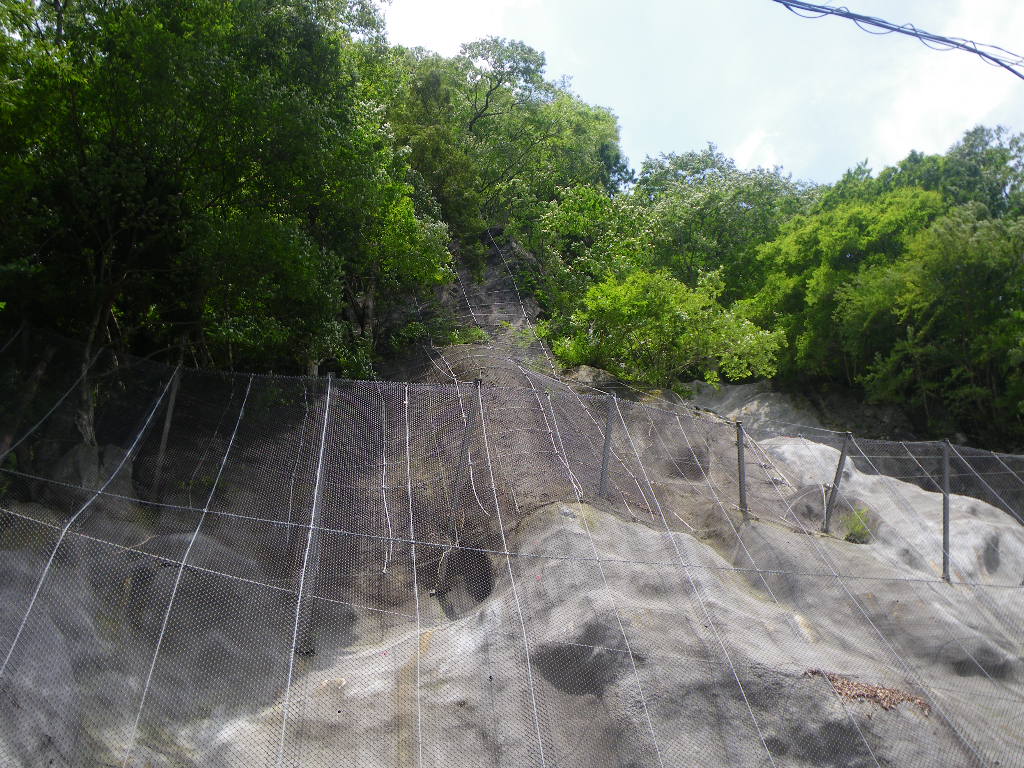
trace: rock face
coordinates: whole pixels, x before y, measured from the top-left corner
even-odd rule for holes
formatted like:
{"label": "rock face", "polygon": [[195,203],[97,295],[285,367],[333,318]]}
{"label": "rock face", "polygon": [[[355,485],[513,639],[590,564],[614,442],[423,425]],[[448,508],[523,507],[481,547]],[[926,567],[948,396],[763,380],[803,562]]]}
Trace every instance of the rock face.
{"label": "rock face", "polygon": [[[99,446],[78,443],[71,448],[55,462],[48,472],[48,482],[36,481],[33,495],[35,499],[53,509],[66,519],[83,510],[78,520],[82,525],[93,517],[100,529],[95,532],[105,538],[118,534],[126,523],[130,525],[138,517],[138,507],[129,500],[136,498],[136,491],[132,478],[132,462],[124,448],[115,445]],[[102,489],[104,493],[96,495]]]}
{"label": "rock face", "polygon": [[[834,515],[841,530],[844,522],[859,514],[869,520],[871,551],[874,558],[906,570],[908,577],[930,578],[941,574],[942,548],[942,497],[940,493],[926,491],[914,484],[895,481],[889,477],[863,473],[851,461],[846,467],[840,486],[842,492]],[[950,559],[952,576],[959,582],[1019,588],[1024,582],[1024,528],[1004,512],[980,500],[953,494],[950,505]],[[768,453],[777,458],[797,486],[807,489],[797,509],[806,509],[812,499],[815,511],[804,515],[809,527],[816,528],[822,518],[820,489],[832,482],[840,451],[828,446],[793,438],[774,438],[763,442]]]}
{"label": "rock face", "polygon": [[[72,612],[58,615],[44,608],[34,616],[34,636],[31,648],[7,659],[5,674],[0,680],[0,711],[5,712],[5,725],[0,731],[0,766],[59,766],[72,765],[82,717],[82,695],[75,683],[74,664],[84,658],[82,642],[93,636],[95,628],[86,608],[81,607]],[[4,552],[0,573],[0,624],[4,629],[2,649],[5,655],[18,628],[34,587],[36,569],[30,559]],[[86,596],[84,590],[78,590],[79,601]]]}
{"label": "rock face", "polygon": [[[970,765],[974,749],[986,756],[1015,755],[1017,736],[994,727],[988,718],[1009,716],[1010,702],[982,712],[964,704],[995,686],[1011,701],[1023,692],[1019,644],[1011,632],[1020,595],[984,597],[936,582],[898,557],[891,531],[866,546],[794,533],[769,521],[741,524],[731,553],[719,551],[685,533],[668,533],[654,522],[628,521],[585,504],[554,503],[529,513],[516,528],[513,556],[475,551],[449,562],[448,589],[433,591],[425,584],[392,614],[353,606],[320,614],[316,655],[305,657],[289,654],[294,606],[273,599],[255,600],[242,575],[255,567],[215,540],[199,539],[198,569],[217,563],[239,581],[190,572],[183,578],[147,700],[147,732],[126,763],[137,767],[275,765],[300,765],[320,754],[339,764],[387,766],[457,762],[483,766],[546,765],[763,765],[769,753],[777,766]],[[178,569],[135,557],[113,568],[131,581],[123,598],[123,627],[105,629],[83,610],[69,617],[34,612],[29,632],[45,645],[46,659],[26,651],[3,687],[4,705],[20,714],[2,730],[1,753],[10,765],[78,765],[74,750],[94,741],[115,762],[141,696],[149,659],[119,660],[115,636],[128,632],[140,646],[155,637],[165,616],[151,607],[172,589]],[[6,627],[18,616],[39,562],[20,557],[4,560]],[[906,702],[885,710],[875,701],[846,697],[819,670],[926,701],[926,709]],[[96,580],[112,566],[84,558],[61,566]],[[146,544],[148,552],[179,556],[187,542],[171,537]],[[809,458],[787,462],[787,472],[813,474]],[[80,600],[90,600],[84,577]],[[783,457],[786,444],[770,448]]]}
{"label": "rock face", "polygon": [[[941,498],[924,485],[871,473],[861,458],[846,464],[829,535],[819,532],[839,450],[800,438],[744,442],[745,508],[740,499],[736,425],[672,402],[615,399],[559,381],[544,347],[528,334],[532,309],[500,275],[512,273],[496,250],[484,284],[463,277],[457,295],[492,341],[424,352],[434,383],[354,382],[194,373],[182,375],[172,418],[158,407],[170,372],[142,364],[118,377],[131,398],[104,398],[104,418],[138,450],[77,448],[46,468],[45,445],[64,445],[59,423],[21,445],[49,482],[0,473],[0,765],[21,768],[303,768],[307,766],[541,768],[983,766],[1024,766],[1024,742],[1018,725],[1024,694],[1020,616],[1024,615],[1024,529],[980,498],[952,495],[951,584],[941,580]],[[767,391],[722,392],[722,411],[756,422],[812,421]],[[935,455],[899,458],[909,475],[933,472]],[[542,374],[522,363],[540,359]]]}
{"label": "rock face", "polygon": [[836,393],[805,396],[775,390],[769,382],[723,385],[716,389],[707,383],[695,381],[688,385],[693,393],[691,402],[698,407],[710,410],[730,420],[742,420],[750,433],[765,437],[781,434],[813,434],[818,430],[851,430],[862,436],[892,440],[914,440],[913,429],[905,414],[895,407],[870,405],[851,397]]}
{"label": "rock face", "polygon": [[[763,765],[769,751],[778,766],[968,765],[973,757],[957,731],[988,733],[987,754],[1012,754],[1016,736],[996,737],[980,712],[973,721],[944,696],[929,711],[907,702],[886,710],[876,702],[841,695],[828,680],[808,673],[818,668],[838,669],[850,679],[917,697],[925,686],[966,690],[973,679],[982,689],[996,679],[1008,694],[1020,695],[1020,660],[1012,655],[1014,645],[971,629],[971,618],[956,611],[934,616],[946,586],[889,590],[882,578],[901,579],[900,566],[879,565],[870,547],[820,538],[817,562],[795,561],[790,575],[734,571],[775,557],[794,537],[771,524],[748,524],[733,563],[682,533],[669,537],[645,524],[625,522],[586,505],[559,503],[537,510],[523,523],[518,558],[496,558],[495,592],[462,618],[445,622],[435,602],[421,600],[418,631],[411,620],[384,643],[340,655],[294,683],[305,707],[274,705],[253,716],[233,720],[207,745],[199,765],[230,765],[254,762],[278,745],[284,724],[289,759],[321,749],[344,764],[413,765],[422,746],[425,764],[516,765],[550,765]],[[843,571],[872,569],[875,579],[840,581],[826,571],[825,562]],[[656,564],[623,561],[622,542],[628,541]],[[580,560],[544,558],[554,552],[577,554]]]}
{"label": "rock face", "polygon": [[693,392],[692,402],[699,407],[707,409],[731,420],[741,420],[749,431],[765,430],[774,433],[798,426],[814,428],[822,428],[822,424],[810,403],[800,401],[792,396],[772,390],[768,382],[759,382],[748,384],[723,385],[717,389],[703,382],[692,382],[689,386]]}

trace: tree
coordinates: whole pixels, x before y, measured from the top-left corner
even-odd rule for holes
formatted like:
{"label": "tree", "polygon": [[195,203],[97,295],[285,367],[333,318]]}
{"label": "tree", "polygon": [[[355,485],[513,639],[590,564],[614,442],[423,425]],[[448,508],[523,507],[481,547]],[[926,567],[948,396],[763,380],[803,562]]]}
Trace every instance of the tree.
{"label": "tree", "polygon": [[904,253],[910,239],[939,215],[945,207],[938,193],[904,187],[870,200],[852,200],[812,214],[797,215],[785,223],[778,238],[760,247],[756,255],[763,263],[766,276],[763,287],[753,296],[740,302],[741,311],[748,317],[784,331],[788,342],[782,364],[787,375],[808,375],[841,378],[852,384],[858,373],[841,342],[841,336],[833,320],[838,289],[864,268],[892,263]]}
{"label": "tree", "polygon": [[468,244],[486,228],[530,220],[541,214],[544,204],[556,198],[559,188],[577,185],[598,185],[612,195],[629,173],[619,147],[618,125],[610,111],[585,104],[563,86],[543,80],[544,56],[521,42],[488,38],[464,45],[460,55],[450,59],[418,49],[399,52],[407,74],[388,108],[398,142],[410,146],[410,165],[424,194],[421,206],[429,206],[428,198],[436,201],[441,216],[455,235]]}
{"label": "tree", "polygon": [[719,273],[705,273],[693,289],[663,272],[649,272],[636,270],[622,280],[611,277],[591,287],[587,292],[580,309],[571,316],[566,333],[554,339],[553,350],[568,365],[589,364],[603,368],[625,379],[677,387],[696,376],[714,384],[723,376],[733,381],[753,376],[770,376],[775,372],[774,357],[780,341],[779,335],[762,329],[724,309],[716,300],[723,288]]}
{"label": "tree", "polygon": [[82,0],[73,4],[38,4],[6,34],[5,83],[15,83],[2,106],[12,150],[0,162],[1,221],[10,236],[0,248],[0,285],[17,315],[85,338],[84,361],[96,343],[112,339],[141,353],[187,341],[208,365],[310,366],[325,358],[348,359],[373,352],[383,328],[403,322],[398,291],[415,292],[449,277],[444,228],[413,209],[407,167],[375,104],[382,60],[379,21],[371,4],[360,0],[310,3],[287,0],[201,0],[186,4],[163,0]]}
{"label": "tree", "polygon": [[461,56],[471,65],[468,69],[468,111],[469,117],[465,130],[472,134],[480,121],[486,118],[507,116],[541,98],[550,90],[550,86],[542,79],[546,61],[544,55],[522,42],[496,37],[488,37],[483,39],[463,45],[460,50]]}
{"label": "tree", "polygon": [[611,277],[621,278],[648,263],[653,241],[653,233],[648,212],[627,196],[610,197],[602,188],[581,185],[559,189],[559,198],[544,205],[537,227],[521,225],[521,233],[538,258],[540,267],[526,277],[526,284],[533,289],[549,316],[549,328],[556,329],[574,312],[591,285]]}
{"label": "tree", "polygon": [[775,238],[782,223],[806,206],[814,188],[793,181],[778,170],[757,169],[743,172],[733,162],[710,145],[703,152],[680,155],[663,155],[657,160],[646,159],[635,190],[636,200],[649,206],[655,233],[653,265],[670,269],[677,278],[693,286],[700,272],[720,268],[725,282],[724,301],[730,302],[755,292],[764,281],[763,263],[756,258],[757,247]]}
{"label": "tree", "polygon": [[1024,202],[1024,134],[1012,135],[1002,127],[992,128],[979,126],[970,130],[943,155],[924,155],[918,152],[912,152],[895,166],[884,170],[879,174],[876,185],[879,191],[911,186],[939,192],[950,205],[960,205],[973,202],[982,204],[993,216],[1014,215],[1022,213]]}
{"label": "tree", "polygon": [[[963,429],[989,442],[1005,442],[1019,433],[1024,422],[1024,373],[1021,365],[1024,334],[1024,267],[1020,255],[1024,250],[1024,219],[991,218],[984,206],[974,203],[956,207],[912,239],[906,255],[879,277],[893,287],[877,295],[872,311],[880,315],[887,311],[898,326],[889,350],[879,351],[863,379],[868,395],[877,401],[911,403],[924,424],[938,430]],[[848,297],[841,303],[839,313],[850,316],[852,303]]]}

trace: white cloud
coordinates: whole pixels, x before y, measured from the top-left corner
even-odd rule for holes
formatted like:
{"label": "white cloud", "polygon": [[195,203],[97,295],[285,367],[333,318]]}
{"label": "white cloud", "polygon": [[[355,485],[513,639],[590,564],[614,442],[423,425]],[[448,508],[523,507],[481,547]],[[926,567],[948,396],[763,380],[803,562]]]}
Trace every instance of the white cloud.
{"label": "white cloud", "polygon": [[421,46],[447,56],[457,55],[461,44],[491,35],[500,35],[511,17],[536,11],[540,4],[538,0],[393,0],[383,10],[387,26],[389,39],[392,43],[409,46]]}
{"label": "white cloud", "polygon": [[758,167],[771,168],[781,163],[778,153],[768,140],[774,136],[762,129],[756,129],[751,132],[732,150],[731,154],[738,167],[746,169]]}
{"label": "white cloud", "polygon": [[[493,34],[522,40],[548,55],[550,77],[569,74],[583,99],[609,107],[620,116],[624,149],[637,166],[645,155],[699,149],[712,140],[743,167],[783,165],[796,176],[827,183],[866,157],[875,170],[903,158],[911,150],[943,152],[973,125],[1003,123],[1015,131],[1024,130],[1024,82],[966,52],[936,52],[903,35],[871,36],[844,19],[801,20],[768,0],[747,0],[743,3],[709,3],[704,0],[646,0],[642,3],[623,3],[612,0],[394,0],[383,9],[391,42],[454,55],[462,43]],[[910,21],[931,32],[1020,48],[1024,39],[1024,4],[1019,0],[858,0],[856,10],[902,23]]]}
{"label": "white cloud", "polygon": [[[872,164],[877,168],[897,161],[913,149],[928,152],[943,152],[968,129],[978,124],[993,124],[993,113],[1015,102],[1020,104],[1024,84],[1008,72],[989,66],[971,54],[959,51],[936,52],[910,41],[919,47],[901,58],[903,67],[894,77],[884,106],[871,121]],[[1024,7],[1005,7],[1002,13],[994,14],[992,8],[971,0],[960,0],[955,11],[943,25],[945,29],[928,31],[971,36],[979,42],[1024,39]]]}

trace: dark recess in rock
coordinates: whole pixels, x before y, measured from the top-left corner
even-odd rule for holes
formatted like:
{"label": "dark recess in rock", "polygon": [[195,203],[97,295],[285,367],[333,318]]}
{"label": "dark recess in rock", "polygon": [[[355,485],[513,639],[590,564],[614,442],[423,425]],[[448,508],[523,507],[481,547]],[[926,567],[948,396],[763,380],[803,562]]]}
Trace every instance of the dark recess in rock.
{"label": "dark recess in rock", "polygon": [[489,597],[494,588],[494,574],[492,565],[488,554],[477,549],[452,549],[446,553],[438,574],[437,596],[446,616],[451,619],[461,616]]}
{"label": "dark recess in rock", "polygon": [[987,538],[983,552],[983,560],[985,568],[990,574],[994,573],[999,569],[1000,563],[1000,539],[998,534],[994,534]]}
{"label": "dark recess in rock", "polygon": [[[594,621],[587,624],[579,636],[569,643],[563,643],[541,646],[533,658],[534,664],[546,680],[563,692],[579,696],[588,694],[602,696],[607,688],[624,670],[630,663],[629,655],[623,650],[618,650],[622,644],[621,634],[617,630]],[[639,665],[644,659],[634,655],[636,661]]]}
{"label": "dark recess in rock", "polygon": [[951,667],[958,676],[965,677],[977,677],[986,676],[996,680],[1004,680],[1010,678],[1013,672],[1012,661],[1001,653],[989,646],[982,646],[969,655],[951,662]]}

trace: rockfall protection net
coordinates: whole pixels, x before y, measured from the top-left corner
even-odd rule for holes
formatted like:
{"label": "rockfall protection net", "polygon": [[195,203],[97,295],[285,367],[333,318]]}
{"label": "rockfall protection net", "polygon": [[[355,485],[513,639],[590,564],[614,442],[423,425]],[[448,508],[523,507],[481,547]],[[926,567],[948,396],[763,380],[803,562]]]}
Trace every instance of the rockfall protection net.
{"label": "rockfall protection net", "polygon": [[648,404],[565,383],[530,327],[534,310],[516,288],[507,253],[496,248],[483,284],[462,274],[449,299],[489,334],[487,343],[425,349],[418,381],[407,383],[242,375],[172,368],[23,331],[0,347],[0,764],[15,766],[682,766],[1024,766],[1022,656],[1024,532],[1024,459],[954,446],[950,452],[950,584],[942,580],[942,444],[850,440],[827,535],[820,530],[845,436],[811,429],[742,437],[746,511],[741,508],[736,426],[709,413],[667,403]]}

